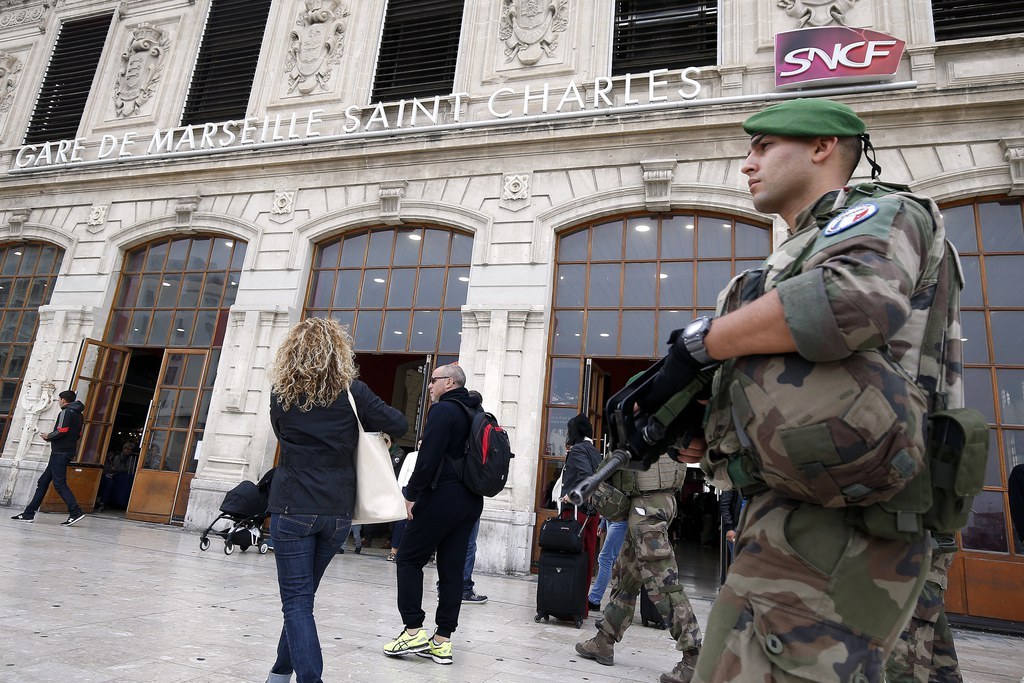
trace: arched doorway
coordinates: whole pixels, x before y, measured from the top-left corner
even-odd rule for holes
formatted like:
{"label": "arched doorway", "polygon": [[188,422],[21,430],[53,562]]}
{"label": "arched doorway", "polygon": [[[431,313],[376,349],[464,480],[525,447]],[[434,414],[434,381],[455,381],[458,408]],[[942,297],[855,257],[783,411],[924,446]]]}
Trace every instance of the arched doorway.
{"label": "arched doorway", "polygon": [[[599,220],[565,231],[557,240],[542,438],[538,470],[537,531],[545,518],[552,517],[551,488],[564,465],[566,422],[581,411],[587,413],[595,427],[599,449],[603,450],[604,399],[665,353],[664,343],[671,331],[680,328],[696,316],[713,314],[718,294],[735,274],[756,266],[771,252],[771,227],[708,212],[692,211],[651,215],[631,215]],[[533,561],[540,557],[535,538]],[[692,478],[701,479],[697,469]]]}
{"label": "arched doorway", "polygon": [[86,340],[76,371],[76,384],[92,397],[86,403],[83,461],[106,465],[108,490],[99,491],[108,508],[127,508],[127,518],[174,524],[183,521],[192,480],[198,463],[230,305],[234,303],[247,245],[230,237],[199,233],[185,237],[164,237],[127,251],[104,341]]}
{"label": "arched doorway", "polygon": [[0,444],[5,444],[12,414],[16,406],[29,356],[34,343],[38,325],[38,308],[49,303],[65,250],[55,245],[39,242],[0,245]]}
{"label": "arched doorway", "polygon": [[371,227],[350,231],[316,245],[304,316],[334,317],[348,327],[354,341],[361,379],[386,402],[404,411],[412,429],[397,443],[407,452],[415,448],[427,407],[425,378],[436,365],[457,361],[462,333],[461,307],[467,302],[473,237],[450,227],[425,226]]}
{"label": "arched doorway", "polygon": [[960,253],[966,284],[961,297],[964,365],[965,403],[984,414],[990,426],[990,450],[983,492],[975,498],[966,527],[959,534],[962,551],[952,567],[946,598],[947,611],[966,615],[972,619],[994,619],[1020,621],[1024,607],[1019,588],[1024,577],[1024,549],[1019,536],[1024,529],[1014,530],[1010,520],[1007,478],[1015,466],[1024,464],[1024,305],[1018,281],[1020,264],[1024,256],[1024,202],[1017,198],[1000,197],[980,199],[942,209],[947,236]]}

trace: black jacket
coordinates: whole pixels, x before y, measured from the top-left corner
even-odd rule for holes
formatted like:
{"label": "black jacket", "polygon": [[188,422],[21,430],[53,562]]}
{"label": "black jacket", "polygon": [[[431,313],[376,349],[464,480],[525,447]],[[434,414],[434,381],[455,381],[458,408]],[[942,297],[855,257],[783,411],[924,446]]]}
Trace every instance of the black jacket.
{"label": "black jacket", "polygon": [[429,412],[422,436],[422,440],[414,470],[405,491],[405,497],[413,502],[427,489],[459,481],[451,461],[464,457],[466,442],[469,436],[471,421],[466,412],[455,403],[461,403],[475,411],[481,406],[479,400],[469,395],[466,387],[457,387],[444,393]]}
{"label": "black jacket", "polygon": [[[358,428],[346,392],[342,392],[332,404],[326,407],[315,407],[305,413],[294,405],[287,411],[281,409],[276,395],[272,394],[270,410],[271,424],[281,446],[281,459],[272,482],[268,511],[274,513],[303,514],[321,514],[351,516],[354,506],[356,480],[353,455],[358,441]],[[351,389],[363,428],[367,431],[383,431],[397,439],[407,431],[408,425],[404,414],[380,400],[362,381],[352,382]]]}
{"label": "black jacket", "polygon": [[572,445],[566,456],[565,464],[562,474],[562,487],[560,497],[564,497],[581,482],[595,471],[602,458],[591,440],[585,440]]}
{"label": "black jacket", "polygon": [[46,435],[46,440],[51,444],[51,452],[74,456],[77,451],[77,445],[82,433],[84,404],[80,401],[76,400],[63,407],[57,417],[53,431]]}
{"label": "black jacket", "polygon": [[737,529],[743,501],[741,494],[735,489],[723,491],[719,499],[719,510],[722,522],[721,527],[723,532],[734,531]]}

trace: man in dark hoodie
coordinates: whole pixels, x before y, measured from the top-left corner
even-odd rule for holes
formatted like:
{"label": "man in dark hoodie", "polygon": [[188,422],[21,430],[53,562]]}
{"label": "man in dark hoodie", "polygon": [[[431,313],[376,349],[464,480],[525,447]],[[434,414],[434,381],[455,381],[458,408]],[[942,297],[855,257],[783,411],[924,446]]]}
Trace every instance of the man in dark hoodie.
{"label": "man in dark hoodie", "polygon": [[38,480],[36,493],[23,512],[11,518],[18,521],[32,522],[51,482],[57,492],[68,507],[69,517],[60,525],[71,526],[84,518],[84,514],[67,483],[66,474],[68,465],[76,457],[78,442],[82,432],[84,404],[77,400],[76,392],[68,390],[58,393],[60,409],[53,431],[41,437],[51,445],[51,453],[47,466]]}
{"label": "man in dark hoodie", "polygon": [[[429,382],[429,393],[433,406],[429,413],[415,467],[405,491],[409,519],[396,560],[398,593],[397,604],[405,627],[396,639],[383,646],[384,655],[400,656],[414,653],[442,664],[452,664],[451,636],[456,628],[463,598],[463,575],[471,532],[482,511],[483,497],[471,492],[460,481],[453,462],[464,457],[471,424],[470,416],[462,406],[473,412],[479,410],[480,400],[465,389],[466,376],[462,369],[453,364],[435,368]],[[431,637],[423,627],[426,615],[422,608],[423,570],[435,550],[438,576],[438,603],[435,615],[436,629]]]}

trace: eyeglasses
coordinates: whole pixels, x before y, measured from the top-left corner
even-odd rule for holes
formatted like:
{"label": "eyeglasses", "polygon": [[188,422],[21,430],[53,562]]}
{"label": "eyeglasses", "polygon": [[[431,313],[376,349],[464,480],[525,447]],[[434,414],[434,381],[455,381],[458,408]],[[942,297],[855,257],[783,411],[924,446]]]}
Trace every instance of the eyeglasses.
{"label": "eyeglasses", "polygon": [[432,375],[428,383],[428,384],[432,384],[437,381],[446,379],[450,379],[446,376],[437,377]]}

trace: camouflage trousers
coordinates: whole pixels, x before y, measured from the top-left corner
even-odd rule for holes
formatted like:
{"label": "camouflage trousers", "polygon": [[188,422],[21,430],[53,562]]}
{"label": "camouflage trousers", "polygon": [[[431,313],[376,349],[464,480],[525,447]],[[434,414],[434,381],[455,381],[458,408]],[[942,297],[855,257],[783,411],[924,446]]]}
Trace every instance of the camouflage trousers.
{"label": "camouflage trousers", "polygon": [[952,634],[944,610],[944,591],[949,567],[955,557],[955,553],[936,553],[933,557],[931,569],[908,626],[899,639],[886,665],[886,682],[891,683],[961,683],[962,679]]}
{"label": "camouflage trousers", "polygon": [[618,643],[632,622],[638,595],[642,586],[646,587],[652,600],[660,615],[670,623],[670,630],[679,651],[686,651],[701,645],[701,633],[696,617],[681,585],[674,553],[668,535],[668,527],[676,515],[677,502],[673,492],[650,492],[631,497],[626,540],[613,567],[610,600],[604,609],[601,630]]}
{"label": "camouflage trousers", "polygon": [[751,497],[741,517],[735,560],[711,611],[694,682],[714,683],[758,681],[871,683],[882,680],[884,663],[908,620],[923,586],[930,561],[931,546],[928,537],[913,542],[891,541],[868,536],[845,522],[845,511],[802,503],[768,492]]}

